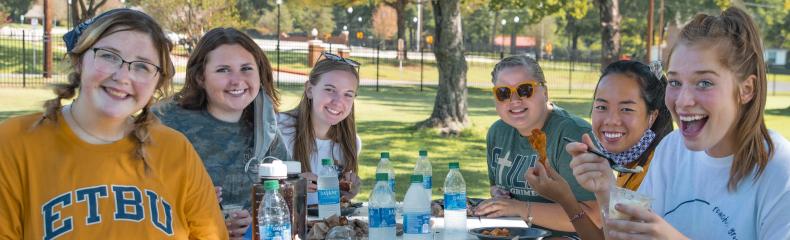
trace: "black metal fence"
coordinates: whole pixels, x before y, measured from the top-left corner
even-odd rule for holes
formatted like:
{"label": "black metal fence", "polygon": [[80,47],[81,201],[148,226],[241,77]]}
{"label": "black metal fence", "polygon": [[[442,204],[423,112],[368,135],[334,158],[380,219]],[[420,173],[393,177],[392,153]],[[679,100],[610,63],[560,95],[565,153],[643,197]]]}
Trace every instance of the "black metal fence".
{"label": "black metal fence", "polygon": [[[421,91],[425,86],[437,86],[439,75],[431,44],[419,49],[410,48],[404,56],[399,56],[396,50],[396,44],[372,41],[352,41],[352,45],[326,43],[322,43],[323,50],[337,53],[340,49],[350,49],[350,57],[361,63],[360,69],[361,86],[378,89],[383,87],[408,85],[418,86]],[[43,59],[43,35],[41,31],[20,30],[0,33],[0,87],[44,87],[52,83],[65,82],[70,66],[65,54],[66,50],[60,36],[52,36],[53,62],[51,78],[44,78]],[[573,95],[588,97],[597,82],[600,68],[598,61],[600,55],[595,52],[572,52],[559,48],[554,56],[544,55],[539,62],[542,67],[550,89]],[[310,70],[308,59],[310,48],[307,42],[285,41],[279,41],[272,39],[256,39],[257,44],[264,50],[274,70],[274,78],[278,88],[301,88]],[[499,59],[510,54],[510,49],[497,48],[467,44],[465,53],[468,68],[467,75],[467,86],[487,88],[491,86],[491,71]],[[184,46],[177,45],[172,54],[177,73],[173,80],[177,84],[183,83],[189,53]],[[527,49],[517,49],[516,54],[526,54],[534,56],[534,52]]]}
{"label": "black metal fence", "polygon": [[44,78],[44,54],[43,50],[44,40],[42,31],[28,30],[9,30],[0,34],[0,87],[38,87],[51,83],[65,80],[64,73],[68,72],[68,68],[65,62],[65,47],[62,41],[53,41],[52,78]]}

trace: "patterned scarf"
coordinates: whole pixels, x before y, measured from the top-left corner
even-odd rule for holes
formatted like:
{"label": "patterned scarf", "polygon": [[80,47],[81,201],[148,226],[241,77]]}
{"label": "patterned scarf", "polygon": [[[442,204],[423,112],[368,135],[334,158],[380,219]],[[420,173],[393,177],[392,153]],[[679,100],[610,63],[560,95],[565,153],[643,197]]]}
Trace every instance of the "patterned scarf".
{"label": "patterned scarf", "polygon": [[642,155],[648,148],[653,141],[655,139],[656,135],[651,129],[647,129],[637,144],[626,150],[620,153],[613,153],[607,150],[602,146],[600,142],[597,144],[600,151],[615,161],[618,165],[624,165],[634,161]]}

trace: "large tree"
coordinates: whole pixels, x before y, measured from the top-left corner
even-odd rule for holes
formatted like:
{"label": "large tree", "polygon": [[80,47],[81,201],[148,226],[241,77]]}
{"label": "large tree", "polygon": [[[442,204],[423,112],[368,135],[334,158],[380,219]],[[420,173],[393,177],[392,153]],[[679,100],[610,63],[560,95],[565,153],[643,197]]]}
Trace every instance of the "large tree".
{"label": "large tree", "polygon": [[[383,3],[395,9],[396,16],[397,32],[397,38],[400,39],[406,40],[406,22],[405,18],[406,10],[406,6],[412,1],[408,0],[382,0],[382,4]],[[403,55],[404,59],[407,58],[406,51],[404,47]]]}
{"label": "large tree", "polygon": [[434,20],[436,24],[435,33],[435,45],[433,49],[437,62],[439,74],[439,84],[432,114],[428,119],[419,124],[423,127],[439,128],[443,135],[457,135],[469,122],[467,106],[467,86],[466,82],[467,64],[465,60],[460,6],[460,0],[431,0],[434,12]]}
{"label": "large tree", "polygon": [[586,1],[579,3],[575,3],[572,8],[564,9],[560,11],[562,17],[557,19],[558,28],[564,29],[565,35],[570,41],[569,51],[574,52],[579,49],[578,44],[580,38],[587,37],[600,32],[600,27],[598,17],[593,14],[589,9],[592,4]]}
{"label": "large tree", "polygon": [[601,56],[601,67],[607,66],[610,63],[617,61],[620,53],[620,17],[618,0],[594,0],[600,12],[600,22],[602,27],[601,36],[602,49]]}
{"label": "large tree", "polygon": [[[33,4],[33,1],[29,0],[0,0],[0,11],[5,12],[8,16],[12,18],[12,20],[16,20],[20,19],[19,17],[29,11]],[[5,20],[5,18],[2,19]]]}
{"label": "large tree", "polygon": [[95,16],[99,12],[99,8],[108,3],[108,0],[72,0],[70,8],[72,12],[70,22],[71,20],[73,27],[84,21]]}
{"label": "large tree", "polygon": [[186,36],[181,43],[186,45],[189,51],[196,44],[200,37],[207,31],[216,27],[239,27],[243,25],[236,8],[236,0],[141,0],[140,5],[153,17],[168,30],[185,35]]}
{"label": "large tree", "polygon": [[372,14],[373,29],[372,27],[373,35],[381,42],[390,39],[394,36],[397,31],[397,27],[394,21],[396,17],[396,10],[388,5],[380,4]]}
{"label": "large tree", "polygon": [[318,32],[319,39],[327,34],[331,33],[335,25],[335,21],[333,16],[331,7],[325,3],[324,4],[318,3],[309,4],[311,1],[303,0],[303,2],[295,1],[290,1],[285,4],[289,9],[290,13],[293,18],[293,26],[296,31],[300,30],[310,36],[311,31],[314,27]]}

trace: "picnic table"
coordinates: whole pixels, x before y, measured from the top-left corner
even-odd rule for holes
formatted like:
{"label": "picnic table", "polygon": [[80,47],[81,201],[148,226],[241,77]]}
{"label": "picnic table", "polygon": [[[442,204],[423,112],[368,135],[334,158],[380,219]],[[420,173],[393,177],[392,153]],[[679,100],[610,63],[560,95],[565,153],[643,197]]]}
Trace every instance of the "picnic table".
{"label": "picnic table", "polygon": [[[513,217],[491,218],[487,218],[467,217],[467,230],[482,227],[521,227],[526,228],[527,224],[521,218]],[[435,217],[431,216],[433,238],[431,239],[439,240],[443,239],[444,219],[443,217]],[[351,215],[346,217],[350,220],[357,219],[363,221],[368,222],[368,212],[367,201]],[[400,207],[402,203],[399,202],[396,212],[396,222],[402,224],[403,220],[401,214]],[[478,238],[467,232],[466,239],[472,240]],[[319,218],[312,216],[308,216],[308,221],[319,220]],[[396,239],[400,240],[403,236],[398,236]]]}

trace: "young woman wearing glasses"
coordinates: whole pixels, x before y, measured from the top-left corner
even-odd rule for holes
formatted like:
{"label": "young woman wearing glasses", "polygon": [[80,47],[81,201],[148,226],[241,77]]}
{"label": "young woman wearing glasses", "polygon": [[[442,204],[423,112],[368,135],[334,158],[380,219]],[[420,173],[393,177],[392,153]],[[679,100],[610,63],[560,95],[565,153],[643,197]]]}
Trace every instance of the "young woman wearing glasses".
{"label": "young woman wearing glasses", "polygon": [[[57,238],[80,239],[124,239],[144,237],[155,239],[228,239],[219,208],[215,207],[218,203],[210,178],[193,147],[183,135],[159,123],[149,110],[152,102],[169,88],[174,69],[170,56],[171,44],[159,25],[150,16],[135,10],[117,8],[81,24],[65,36],[68,55],[73,68],[67,83],[55,86],[57,97],[45,103],[45,112],[12,118],[0,124],[0,239],[53,239]],[[73,98],[78,91],[78,97],[68,105],[61,107],[61,100]]]}
{"label": "young woman wearing glasses", "polygon": [[[317,62],[311,71],[308,79],[305,83],[302,98],[295,109],[278,114],[279,126],[290,155],[293,159],[302,163],[303,176],[312,182],[308,185],[308,204],[317,204],[316,186],[317,174],[322,168],[321,159],[327,158],[336,160],[335,165],[339,167],[342,174],[341,185],[341,194],[346,199],[350,200],[358,193],[360,185],[360,179],[357,175],[358,171],[358,155],[361,149],[361,141],[356,132],[353,104],[356,97],[359,84],[359,76],[357,71],[358,63],[350,59],[340,57],[330,53],[322,53],[323,59]],[[348,185],[351,189],[344,189],[342,185]]]}
{"label": "young woman wearing glasses", "polygon": [[536,150],[531,147],[527,137],[531,135],[534,128],[545,132],[547,139],[547,163],[567,181],[576,199],[582,202],[586,212],[597,217],[599,211],[593,194],[583,189],[575,180],[569,166],[572,157],[565,151],[562,136],[577,139],[586,133],[591,133],[591,126],[581,118],[572,115],[565,110],[549,101],[545,78],[539,65],[532,59],[525,56],[512,56],[504,59],[497,64],[492,72],[496,110],[501,119],[490,127],[487,137],[487,157],[492,199],[485,202],[478,207],[474,213],[489,217],[518,216],[528,221],[534,220],[534,224],[554,230],[556,236],[571,235],[558,232],[573,232],[574,228],[560,205],[541,196],[531,188],[525,176],[527,169],[537,164],[538,156]]}

